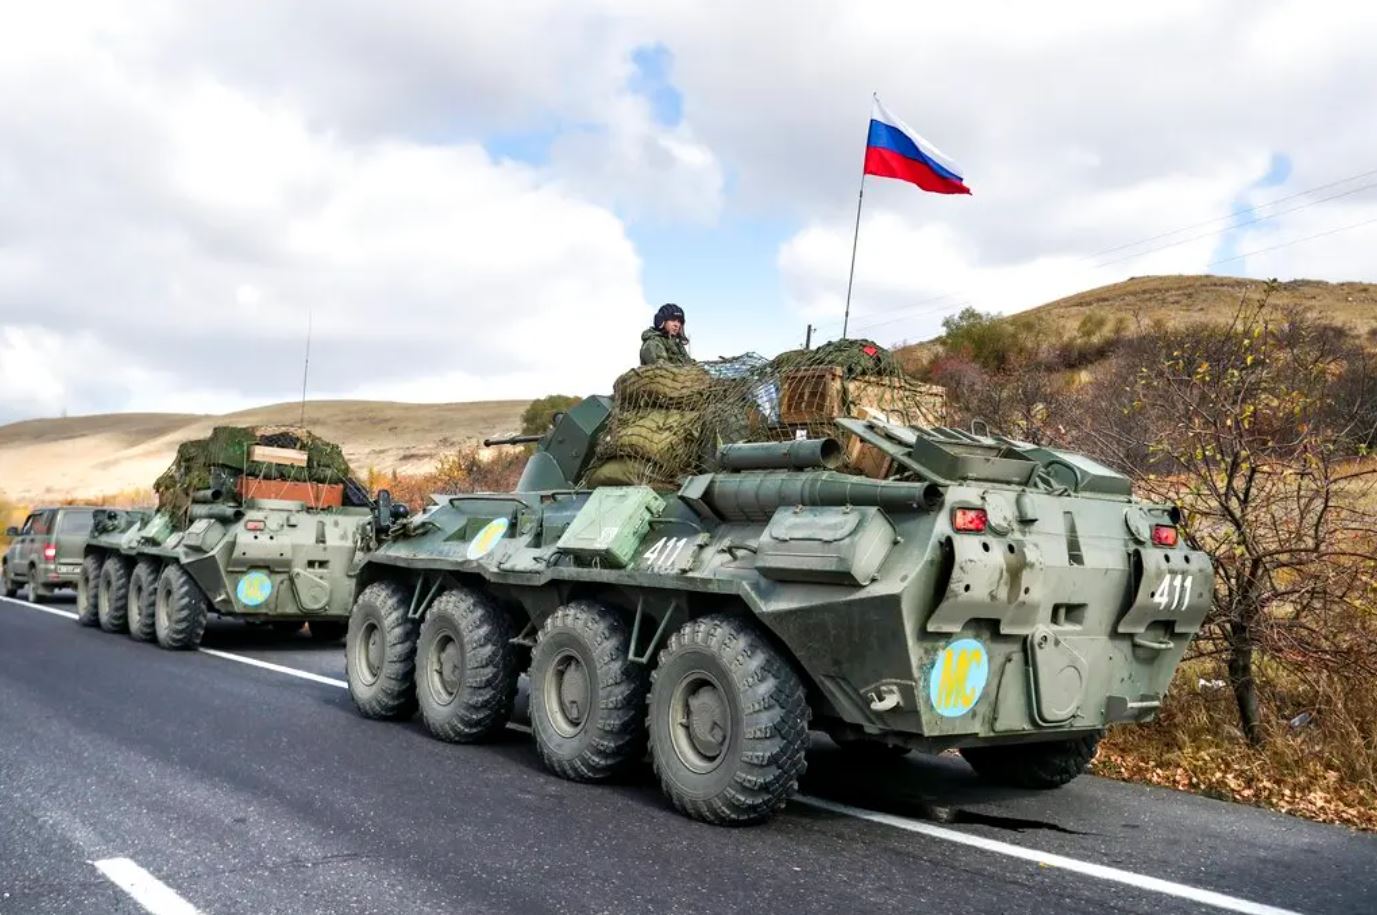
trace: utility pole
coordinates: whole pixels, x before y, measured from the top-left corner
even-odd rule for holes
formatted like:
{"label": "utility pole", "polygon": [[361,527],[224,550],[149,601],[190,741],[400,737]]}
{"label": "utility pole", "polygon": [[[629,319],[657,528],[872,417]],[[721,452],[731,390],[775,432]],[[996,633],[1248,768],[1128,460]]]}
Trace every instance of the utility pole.
{"label": "utility pole", "polygon": [[305,354],[303,370],[302,392],[301,399],[300,420],[299,425],[304,428],[305,424],[305,411],[307,384],[309,369],[309,359],[312,328],[312,311],[308,306],[308,326],[306,338]]}
{"label": "utility pole", "polygon": [[806,326],[806,333],[804,349],[807,350],[811,350],[811,339],[814,327],[811,323]]}

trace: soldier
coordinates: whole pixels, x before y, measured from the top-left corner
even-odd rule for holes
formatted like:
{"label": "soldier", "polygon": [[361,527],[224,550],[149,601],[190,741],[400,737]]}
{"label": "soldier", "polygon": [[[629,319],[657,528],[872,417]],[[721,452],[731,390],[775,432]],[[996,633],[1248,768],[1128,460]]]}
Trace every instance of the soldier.
{"label": "soldier", "polygon": [[684,311],[677,304],[667,303],[659,308],[654,317],[653,326],[642,333],[642,345],[640,351],[640,364],[647,365],[663,362],[674,364],[687,364],[693,361],[688,352],[688,339],[683,332],[685,321]]}

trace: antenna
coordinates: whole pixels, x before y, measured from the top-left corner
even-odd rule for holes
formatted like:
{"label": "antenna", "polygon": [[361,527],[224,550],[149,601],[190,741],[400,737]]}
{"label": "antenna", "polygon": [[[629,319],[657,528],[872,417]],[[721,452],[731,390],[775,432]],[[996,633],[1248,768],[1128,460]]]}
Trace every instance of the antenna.
{"label": "antenna", "polygon": [[300,418],[299,424],[303,429],[305,425],[305,411],[307,382],[309,371],[309,360],[312,329],[312,311],[308,306],[308,325],[306,339],[302,387]]}

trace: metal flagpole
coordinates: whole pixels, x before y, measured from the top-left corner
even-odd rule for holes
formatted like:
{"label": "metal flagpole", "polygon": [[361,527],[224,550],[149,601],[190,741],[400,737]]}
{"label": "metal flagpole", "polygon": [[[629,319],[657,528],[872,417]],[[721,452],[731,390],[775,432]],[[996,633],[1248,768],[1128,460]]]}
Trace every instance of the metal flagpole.
{"label": "metal flagpole", "polygon": [[[853,237],[853,248],[851,257],[845,306],[842,339],[846,339],[849,326],[849,314],[852,291],[860,221],[863,201],[865,175],[865,161],[863,153],[862,171],[858,196],[858,202]],[[877,100],[877,94],[873,93],[872,98]],[[866,149],[868,147],[868,134]]]}

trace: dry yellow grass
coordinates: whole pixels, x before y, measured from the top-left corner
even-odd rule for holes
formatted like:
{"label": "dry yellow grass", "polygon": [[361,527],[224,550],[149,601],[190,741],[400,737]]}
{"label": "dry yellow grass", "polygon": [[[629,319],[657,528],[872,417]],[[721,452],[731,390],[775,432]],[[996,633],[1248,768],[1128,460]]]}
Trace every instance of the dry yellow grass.
{"label": "dry yellow grass", "polygon": [[[218,416],[177,414],[113,414],[25,421],[0,427],[0,489],[9,499],[30,504],[55,499],[85,499],[121,490],[146,487],[168,466],[180,441],[203,437],[216,425],[260,425],[295,424],[300,416],[300,403],[284,403]],[[361,475],[371,467],[386,472],[421,473],[430,471],[439,456],[485,436],[517,431],[526,400],[423,404],[366,401],[320,401],[306,404],[306,426],[316,433],[341,444],[349,461]]]}

